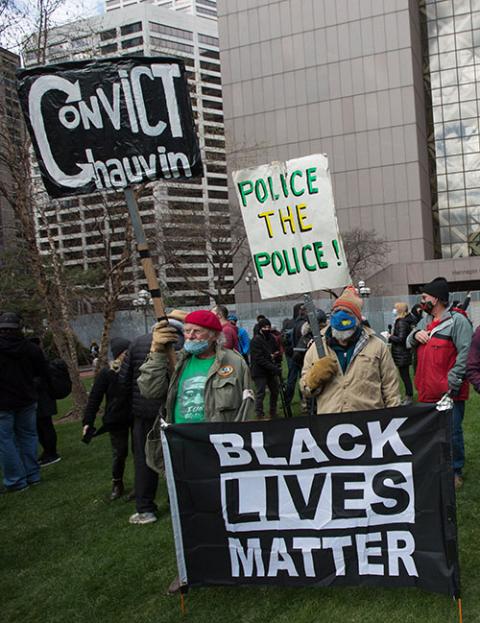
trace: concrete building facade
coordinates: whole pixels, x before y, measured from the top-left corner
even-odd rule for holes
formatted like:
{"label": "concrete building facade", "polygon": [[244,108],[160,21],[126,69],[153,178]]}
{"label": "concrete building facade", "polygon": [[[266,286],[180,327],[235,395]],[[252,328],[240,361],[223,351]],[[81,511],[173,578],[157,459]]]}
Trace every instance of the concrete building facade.
{"label": "concrete building facade", "polygon": [[[228,154],[234,144],[245,144],[248,166],[321,152],[328,154],[340,229],[344,232],[356,228],[374,232],[389,243],[390,250],[384,269],[366,277],[374,294],[413,294],[421,284],[443,274],[457,290],[480,289],[480,181],[478,174],[480,160],[477,82],[480,71],[480,6],[467,0],[218,0],[218,9],[228,166],[235,169],[237,156]],[[247,284],[237,288],[237,301],[244,302],[250,297]]]}

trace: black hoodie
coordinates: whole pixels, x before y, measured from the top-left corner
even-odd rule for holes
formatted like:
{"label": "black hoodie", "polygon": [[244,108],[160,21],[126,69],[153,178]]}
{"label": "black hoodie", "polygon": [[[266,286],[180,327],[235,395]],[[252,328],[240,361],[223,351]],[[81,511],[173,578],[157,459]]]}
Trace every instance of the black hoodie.
{"label": "black hoodie", "polygon": [[0,337],[0,410],[16,410],[27,406],[37,401],[37,393],[34,381],[34,377],[43,377],[49,383],[48,365],[40,347],[18,334],[10,334],[2,333]]}

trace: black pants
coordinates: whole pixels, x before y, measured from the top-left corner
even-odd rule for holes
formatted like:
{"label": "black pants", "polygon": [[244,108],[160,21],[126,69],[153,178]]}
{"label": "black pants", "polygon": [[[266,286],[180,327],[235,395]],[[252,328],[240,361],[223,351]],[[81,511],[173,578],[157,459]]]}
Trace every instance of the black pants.
{"label": "black pants", "polygon": [[57,456],[57,436],[54,425],[53,426],[52,416],[44,416],[42,417],[37,417],[37,429],[39,442],[43,449],[42,456],[44,458],[51,458]]}
{"label": "black pants", "polygon": [[409,366],[408,365],[404,366],[399,366],[398,369],[403,383],[405,388],[406,396],[413,397],[413,389],[412,382],[410,378],[409,370]]}
{"label": "black pants", "polygon": [[277,410],[276,408],[279,390],[278,381],[275,375],[270,375],[266,376],[256,377],[252,380],[254,380],[256,387],[255,409],[257,418],[262,418],[264,415],[263,404],[267,385],[270,391],[270,408],[269,413],[271,417],[277,417]]}
{"label": "black pants", "polygon": [[112,450],[112,479],[117,480],[123,480],[126,460],[128,454],[129,428],[109,432]]}
{"label": "black pants", "polygon": [[138,513],[151,512],[157,512],[157,506],[154,502],[158,484],[158,474],[149,468],[146,463],[145,446],[147,435],[153,425],[154,420],[135,417],[133,427],[134,464],[135,470],[135,487],[136,509]]}

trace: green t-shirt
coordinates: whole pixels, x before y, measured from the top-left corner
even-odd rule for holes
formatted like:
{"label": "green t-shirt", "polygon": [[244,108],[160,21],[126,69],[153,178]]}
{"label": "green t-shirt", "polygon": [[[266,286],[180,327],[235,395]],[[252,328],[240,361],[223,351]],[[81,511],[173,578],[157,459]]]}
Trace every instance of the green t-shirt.
{"label": "green t-shirt", "polygon": [[176,424],[181,423],[198,423],[205,421],[204,406],[204,391],[208,373],[215,360],[215,356],[210,358],[202,359],[193,355],[188,360],[181,374],[179,381],[177,395],[174,410],[174,421]]}

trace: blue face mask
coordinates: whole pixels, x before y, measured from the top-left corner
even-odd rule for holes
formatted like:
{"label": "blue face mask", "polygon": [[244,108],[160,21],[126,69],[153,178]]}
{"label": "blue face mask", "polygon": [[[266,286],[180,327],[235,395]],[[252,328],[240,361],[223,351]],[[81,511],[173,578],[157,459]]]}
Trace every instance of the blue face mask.
{"label": "blue face mask", "polygon": [[198,355],[204,353],[209,347],[209,340],[191,340],[193,341],[186,340],[184,346],[185,351],[190,354],[194,355]]}
{"label": "blue face mask", "polygon": [[332,315],[330,319],[330,324],[332,328],[338,331],[343,331],[350,330],[356,327],[357,323],[357,319],[343,310],[339,310]]}

